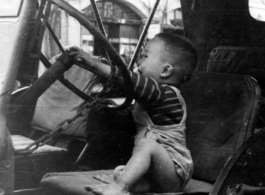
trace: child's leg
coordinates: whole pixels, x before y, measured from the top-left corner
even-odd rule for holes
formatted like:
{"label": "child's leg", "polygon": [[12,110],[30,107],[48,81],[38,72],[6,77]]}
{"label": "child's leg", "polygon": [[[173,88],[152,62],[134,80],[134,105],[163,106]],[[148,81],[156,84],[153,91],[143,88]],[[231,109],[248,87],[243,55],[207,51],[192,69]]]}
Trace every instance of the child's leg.
{"label": "child's leg", "polygon": [[142,139],[135,145],[134,149],[133,154],[126,166],[123,174],[121,180],[125,183],[130,187],[131,183],[135,183],[138,179],[143,177],[148,171],[151,173],[152,177],[159,189],[163,192],[175,192],[180,190],[182,186],[183,182],[182,178],[176,173],[174,163],[166,150],[162,145],[151,139]]}
{"label": "child's leg", "polygon": [[135,145],[133,154],[131,158],[127,164],[123,173],[120,179],[117,183],[107,185],[95,186],[87,186],[86,189],[91,190],[96,194],[111,195],[127,194],[131,187],[135,184],[150,170],[152,173],[153,178],[159,188],[163,192],[176,192],[180,190],[183,182],[180,176],[176,173],[174,164],[171,158],[168,153],[163,146],[154,141],[150,139],[142,139]]}

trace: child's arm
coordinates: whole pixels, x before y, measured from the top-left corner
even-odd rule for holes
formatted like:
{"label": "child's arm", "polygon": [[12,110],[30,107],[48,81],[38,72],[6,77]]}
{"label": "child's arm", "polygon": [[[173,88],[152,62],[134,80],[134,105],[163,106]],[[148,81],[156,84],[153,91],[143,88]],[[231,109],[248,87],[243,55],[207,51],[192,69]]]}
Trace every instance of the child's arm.
{"label": "child's arm", "polygon": [[[130,71],[130,75],[131,77],[134,90],[134,98],[138,101],[149,105],[156,104],[162,99],[163,89],[161,85],[156,81],[154,79],[148,78],[145,77],[137,74]],[[108,77],[111,73],[111,68],[110,66],[95,60],[93,58],[90,54],[77,47],[72,47],[69,49],[73,52],[69,54],[69,55],[73,56],[77,62],[81,59],[83,63],[87,65],[91,71],[97,74]],[[118,71],[116,75],[116,77],[120,78],[121,72],[116,69]]]}
{"label": "child's arm", "polygon": [[130,75],[132,80],[134,91],[134,96],[135,100],[146,105],[151,105],[156,104],[162,101],[164,94],[164,90],[162,86],[155,80],[151,78],[148,78],[142,75],[131,72],[130,71]]}
{"label": "child's arm", "polygon": [[70,47],[69,50],[72,51],[72,52],[68,55],[73,56],[75,61],[78,62],[82,61],[85,65],[87,65],[90,70],[90,71],[103,76],[108,77],[110,76],[111,72],[111,68],[110,66],[93,59],[93,57],[88,53],[77,47]]}

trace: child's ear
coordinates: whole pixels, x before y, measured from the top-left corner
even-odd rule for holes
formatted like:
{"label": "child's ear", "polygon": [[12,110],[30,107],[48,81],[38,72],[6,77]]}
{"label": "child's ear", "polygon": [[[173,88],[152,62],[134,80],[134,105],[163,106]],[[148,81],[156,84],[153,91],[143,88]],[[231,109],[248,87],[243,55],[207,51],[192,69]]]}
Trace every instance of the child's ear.
{"label": "child's ear", "polygon": [[172,75],[174,70],[173,66],[170,64],[167,63],[162,65],[162,70],[160,74],[161,78],[162,76],[163,78],[168,77]]}

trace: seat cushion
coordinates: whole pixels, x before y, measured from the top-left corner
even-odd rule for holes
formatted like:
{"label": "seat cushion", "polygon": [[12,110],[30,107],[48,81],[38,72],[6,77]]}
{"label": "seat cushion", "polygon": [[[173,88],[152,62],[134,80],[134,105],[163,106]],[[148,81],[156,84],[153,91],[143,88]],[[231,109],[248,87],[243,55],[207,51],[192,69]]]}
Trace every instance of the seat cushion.
{"label": "seat cushion", "polygon": [[[45,175],[41,182],[41,185],[47,194],[76,194],[80,195],[85,194],[89,193],[85,190],[84,186],[88,184],[92,185],[95,184],[100,184],[114,182],[113,177],[113,170],[102,170],[98,171],[80,172],[57,173],[49,173]],[[199,192],[208,193],[212,190],[213,186],[212,184],[202,181],[191,179],[188,183],[186,187],[184,188],[183,192],[188,193],[194,193]]]}
{"label": "seat cushion", "polygon": [[[31,154],[27,155],[17,154],[15,156],[15,189],[23,189],[30,188],[38,186],[39,183],[44,174],[48,172],[52,172],[65,171],[69,169],[70,162],[69,161],[69,155],[66,149],[61,148],[47,145],[41,146]],[[26,148],[30,144],[34,142],[34,141],[26,137],[19,135],[13,135],[11,136],[13,143],[15,151]]]}
{"label": "seat cushion", "polygon": [[[79,172],[57,173],[49,173],[45,175],[41,182],[41,186],[43,187],[47,194],[65,194],[63,195],[70,194],[76,194],[80,195],[89,193],[85,190],[84,186],[88,184],[92,185],[95,184],[100,184],[114,182],[113,177],[113,170],[101,170],[99,171]],[[192,193],[201,192],[208,193],[213,189],[213,185],[206,182],[200,181],[193,179],[191,179],[183,191],[186,193]]]}
{"label": "seat cushion", "polygon": [[[27,148],[26,147],[34,142],[35,141],[31,139],[20,135],[12,135],[11,137],[13,144],[14,149],[15,151],[23,149]],[[53,146],[47,145],[43,145],[39,147],[38,148],[38,149],[33,152],[33,154],[44,153],[60,152],[64,152],[68,151],[66,149]]]}
{"label": "seat cushion", "polygon": [[41,186],[45,192],[45,194],[70,195],[85,195],[90,194],[85,189],[85,185],[89,184],[92,185],[102,184],[105,183],[93,177],[96,175],[102,174],[107,175],[111,175],[113,172],[113,170],[100,170],[100,171],[78,172],[53,173],[49,173],[45,175],[41,181]]}
{"label": "seat cushion", "polygon": [[193,177],[196,179],[209,182],[214,183],[227,161],[248,138],[253,134],[259,108],[260,92],[257,82],[249,76],[241,75],[224,74],[201,72],[196,72],[190,81],[181,87],[181,92],[186,102],[187,108],[186,135],[187,145],[191,152],[192,157],[194,161],[194,170]]}
{"label": "seat cushion", "polygon": [[197,193],[201,192],[206,193],[210,193],[213,188],[213,184],[211,184],[206,182],[193,179],[190,179],[190,180],[186,186],[185,187],[183,191],[185,193]]}

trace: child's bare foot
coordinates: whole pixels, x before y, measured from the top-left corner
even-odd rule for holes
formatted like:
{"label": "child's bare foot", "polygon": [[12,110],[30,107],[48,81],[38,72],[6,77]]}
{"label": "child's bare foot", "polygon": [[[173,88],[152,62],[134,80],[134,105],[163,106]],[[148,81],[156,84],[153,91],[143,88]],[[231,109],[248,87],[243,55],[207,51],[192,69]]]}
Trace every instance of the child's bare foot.
{"label": "child's bare foot", "polygon": [[114,170],[113,175],[114,182],[115,181],[116,183],[121,176],[124,170],[125,166],[126,165],[121,165],[117,166]]}
{"label": "child's bare foot", "polygon": [[[130,192],[137,193],[145,193],[149,191],[151,187],[150,183],[147,180],[141,179],[130,188]],[[118,182],[120,178],[121,177],[122,177],[123,172],[125,168],[125,166],[123,165],[119,165],[121,166],[116,167],[113,174],[113,178],[115,182]]]}
{"label": "child's bare foot", "polygon": [[92,186],[85,186],[85,188],[87,191],[91,191],[97,195],[130,195],[130,192],[129,194],[128,190],[125,185],[121,185],[114,183],[110,183],[112,184],[104,184]]}

